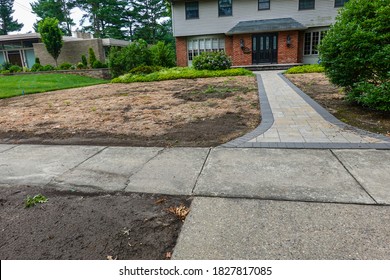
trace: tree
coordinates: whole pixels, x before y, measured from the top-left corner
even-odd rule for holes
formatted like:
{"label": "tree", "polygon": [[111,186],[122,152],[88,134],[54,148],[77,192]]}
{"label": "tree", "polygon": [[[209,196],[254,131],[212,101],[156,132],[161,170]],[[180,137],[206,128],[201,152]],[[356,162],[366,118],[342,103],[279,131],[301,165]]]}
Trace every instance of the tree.
{"label": "tree", "polygon": [[334,84],[345,87],[347,95],[350,100],[377,110],[390,111],[390,4],[390,0],[350,0],[340,12],[335,23],[328,32],[321,44],[319,49],[323,66],[324,65],[326,73]]}
{"label": "tree", "polygon": [[142,39],[146,41],[150,44],[154,44],[158,42],[156,41],[162,40],[166,33],[166,29],[164,25],[160,23],[163,18],[166,18],[171,15],[168,12],[167,4],[165,0],[146,0],[142,1],[138,0],[133,0],[132,5],[136,14],[137,26],[134,33],[134,37],[137,39]]}
{"label": "tree", "polygon": [[62,32],[58,26],[59,25],[59,21],[57,19],[53,18],[46,18],[38,23],[38,30],[41,36],[41,38],[46,48],[50,55],[54,58],[56,66],[58,66],[58,64],[57,60],[60,54],[63,45]]}
{"label": "tree", "polygon": [[123,29],[125,24],[124,15],[128,1],[122,0],[80,0],[76,2],[78,7],[85,12],[82,19],[81,24],[84,24],[87,19],[89,21],[90,25],[84,27],[83,30],[89,31],[93,33],[95,38],[106,38],[108,37],[117,39],[121,39],[125,38]]}
{"label": "tree", "polygon": [[13,8],[14,2],[14,0],[0,0],[0,35],[6,35],[9,33],[7,32],[19,31],[23,28],[23,24],[17,22],[17,20],[14,20],[12,16],[14,12]]}
{"label": "tree", "polygon": [[[75,7],[75,0],[39,0],[30,4],[32,9],[33,13],[37,15],[41,20],[49,17],[58,19],[61,29],[65,35],[71,36],[72,32],[71,27],[75,25],[75,24],[70,14],[71,10]],[[37,30],[39,19],[34,28]]]}

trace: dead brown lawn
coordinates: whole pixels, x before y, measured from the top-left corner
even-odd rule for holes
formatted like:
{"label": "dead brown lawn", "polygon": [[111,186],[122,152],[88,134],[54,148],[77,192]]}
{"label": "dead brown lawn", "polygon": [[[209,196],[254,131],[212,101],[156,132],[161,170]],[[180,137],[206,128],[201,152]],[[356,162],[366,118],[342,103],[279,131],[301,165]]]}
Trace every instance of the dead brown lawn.
{"label": "dead brown lawn", "polygon": [[227,142],[252,130],[259,124],[260,118],[257,85],[254,77],[224,77],[199,79],[127,84],[107,84],[18,97],[0,100],[0,138],[2,143],[31,143],[119,145],[138,146],[214,146]]}

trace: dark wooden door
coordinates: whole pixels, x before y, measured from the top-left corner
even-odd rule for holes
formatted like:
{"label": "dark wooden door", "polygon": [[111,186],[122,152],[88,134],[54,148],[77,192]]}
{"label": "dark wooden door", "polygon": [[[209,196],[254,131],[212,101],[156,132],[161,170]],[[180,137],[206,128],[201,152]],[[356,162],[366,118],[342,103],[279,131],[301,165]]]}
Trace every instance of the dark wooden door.
{"label": "dark wooden door", "polygon": [[22,62],[21,55],[19,51],[8,51],[8,60],[11,64],[21,66],[22,68]]}
{"label": "dark wooden door", "polygon": [[253,64],[268,63],[277,63],[277,35],[276,33],[268,34],[257,34],[252,36],[252,49],[253,55],[252,60]]}

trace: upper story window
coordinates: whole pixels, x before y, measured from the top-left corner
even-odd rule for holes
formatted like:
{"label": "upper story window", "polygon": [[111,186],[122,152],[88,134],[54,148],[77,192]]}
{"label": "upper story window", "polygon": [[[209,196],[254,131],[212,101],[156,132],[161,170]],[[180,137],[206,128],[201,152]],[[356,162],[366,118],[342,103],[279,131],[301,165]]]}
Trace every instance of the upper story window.
{"label": "upper story window", "polygon": [[299,0],[299,10],[314,9],[315,7],[315,0]]}
{"label": "upper story window", "polygon": [[219,16],[232,16],[232,0],[219,0],[218,2],[218,6]]}
{"label": "upper story window", "polygon": [[191,2],[187,2],[185,3],[186,19],[198,19],[199,17],[199,2],[197,1],[193,1]]}
{"label": "upper story window", "polygon": [[270,8],[270,0],[258,0],[258,10],[269,10]]}
{"label": "upper story window", "polygon": [[348,0],[335,0],[335,7],[343,7],[346,2],[348,2]]}

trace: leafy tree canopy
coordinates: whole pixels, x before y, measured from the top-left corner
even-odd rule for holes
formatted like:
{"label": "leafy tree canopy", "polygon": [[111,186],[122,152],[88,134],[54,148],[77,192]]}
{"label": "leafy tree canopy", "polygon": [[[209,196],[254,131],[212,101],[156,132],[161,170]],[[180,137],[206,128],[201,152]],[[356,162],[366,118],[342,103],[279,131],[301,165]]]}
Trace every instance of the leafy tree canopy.
{"label": "leafy tree canopy", "polygon": [[0,35],[6,35],[10,32],[16,31],[20,31],[23,27],[23,24],[19,23],[15,20],[13,19],[12,15],[14,12],[13,8],[14,2],[14,0],[0,0]]}
{"label": "leafy tree canopy", "polygon": [[54,58],[56,65],[57,67],[58,65],[57,60],[60,54],[63,44],[62,33],[59,27],[58,28],[59,22],[57,19],[53,18],[46,18],[38,23],[38,30],[41,36],[41,38],[46,48],[50,55]]}

